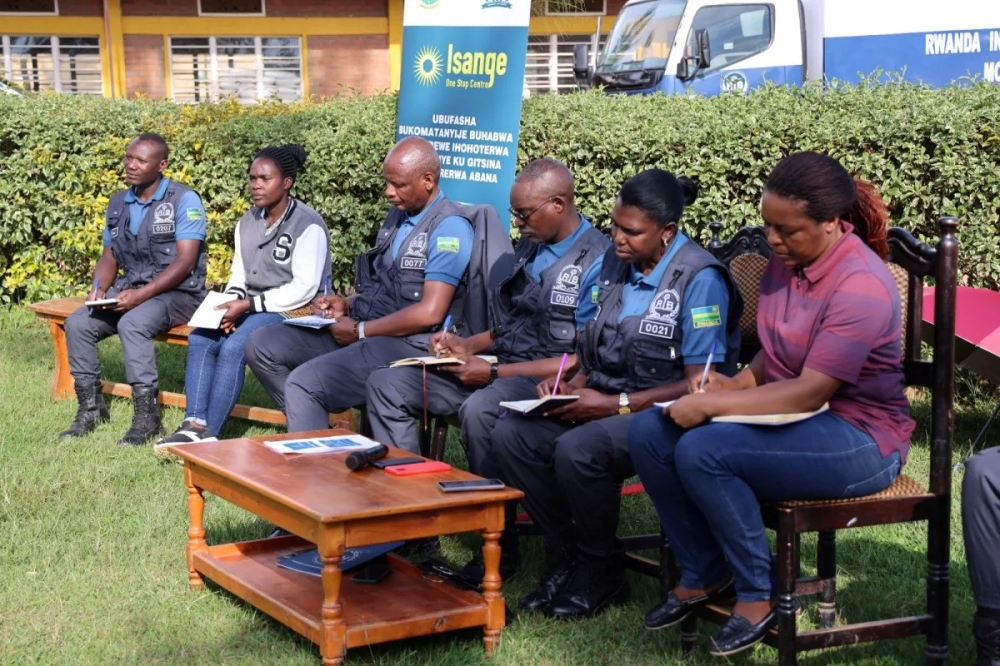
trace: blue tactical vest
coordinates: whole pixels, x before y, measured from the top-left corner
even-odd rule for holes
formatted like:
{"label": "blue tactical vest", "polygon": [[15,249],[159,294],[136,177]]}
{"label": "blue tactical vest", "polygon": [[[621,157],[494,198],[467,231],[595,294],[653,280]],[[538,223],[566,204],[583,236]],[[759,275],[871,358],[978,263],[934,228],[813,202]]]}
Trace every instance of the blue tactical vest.
{"label": "blue tactical vest", "polygon": [[[393,207],[378,233],[375,248],[359,255],[355,263],[355,296],[349,308],[349,316],[356,321],[368,321],[383,317],[421,301],[423,296],[430,237],[440,223],[447,217],[454,216],[468,219],[467,215],[446,197],[442,196],[438,201],[431,205],[400,247],[396,260],[392,259],[392,243],[406,214]],[[452,317],[459,335],[468,336],[467,326],[461,314],[467,288],[468,270],[457,288],[448,312]],[[408,337],[416,343],[414,336]]]}
{"label": "blue tactical vest", "polygon": [[602,255],[610,245],[610,241],[598,230],[591,226],[565,254],[540,273],[538,282],[526,271],[526,266],[536,254],[539,244],[523,240],[517,245],[514,271],[502,284],[491,300],[490,307],[493,340],[492,349],[501,363],[525,362],[574,352],[576,348],[576,310],[580,296],[580,282],[588,267]]}
{"label": "blue tactical vest", "polygon": [[691,241],[681,246],[669,262],[647,312],[617,321],[623,306],[623,291],[631,266],[620,260],[612,248],[606,252],[599,278],[598,314],[584,329],[581,336],[580,349],[582,370],[587,376],[587,386],[606,394],[639,391],[684,379],[684,365],[681,353],[683,298],[689,283],[698,272],[704,269],[717,270],[725,277],[729,292],[729,305],[726,322],[727,342],[727,359],[735,359],[738,355],[740,340],[738,323],[743,309],[742,297],[726,270],[710,253]]}
{"label": "blue tactical vest", "polygon": [[[108,206],[107,224],[112,240],[111,247],[121,274],[114,282],[114,288],[120,291],[144,286],[153,280],[177,258],[175,219],[176,208],[182,196],[191,189],[171,180],[162,199],[151,203],[142,220],[138,234],[134,235],[129,229],[130,219],[129,206],[125,201],[127,190],[119,191],[110,198]],[[197,261],[193,270],[174,290],[199,296],[205,295],[206,271],[205,244],[201,242]]]}

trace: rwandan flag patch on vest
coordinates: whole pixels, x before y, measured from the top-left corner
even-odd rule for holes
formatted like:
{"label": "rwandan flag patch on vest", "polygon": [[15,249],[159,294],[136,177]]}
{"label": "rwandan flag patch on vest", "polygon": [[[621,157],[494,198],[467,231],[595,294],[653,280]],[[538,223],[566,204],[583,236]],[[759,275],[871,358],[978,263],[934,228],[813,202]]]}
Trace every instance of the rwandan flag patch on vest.
{"label": "rwandan flag patch on vest", "polygon": [[439,237],[437,240],[437,250],[443,252],[459,253],[460,249],[460,241],[458,237]]}
{"label": "rwandan flag patch on vest", "polygon": [[696,308],[691,309],[691,316],[694,329],[719,326],[722,324],[719,305]]}
{"label": "rwandan flag patch on vest", "polygon": [[187,220],[192,221],[196,221],[201,219],[202,217],[201,209],[196,207],[193,207],[186,209],[186,216]]}

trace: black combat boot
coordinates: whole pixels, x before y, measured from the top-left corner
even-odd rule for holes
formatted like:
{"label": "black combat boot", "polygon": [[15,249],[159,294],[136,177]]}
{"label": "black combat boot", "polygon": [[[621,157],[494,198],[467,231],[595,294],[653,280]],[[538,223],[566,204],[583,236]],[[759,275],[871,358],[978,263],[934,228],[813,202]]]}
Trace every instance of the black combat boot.
{"label": "black combat boot", "polygon": [[519,604],[522,609],[529,610],[544,610],[552,600],[558,596],[570,578],[576,566],[576,549],[553,539],[546,544],[546,555],[547,565],[546,570],[535,589],[530,592],[521,599]]}
{"label": "black combat boot", "polygon": [[996,617],[989,617],[977,612],[973,620],[973,635],[977,650],[977,659],[972,666],[1000,666],[1000,620]]}
{"label": "black combat boot", "polygon": [[[518,534],[513,525],[502,533],[499,544],[501,548],[501,555],[499,567],[499,573],[504,582],[516,574],[520,562],[518,546]],[[481,548],[479,548],[468,562],[460,569],[460,573],[464,576],[471,579],[481,581],[485,575],[485,565]]]}
{"label": "black combat boot", "polygon": [[138,384],[132,386],[134,409],[134,414],[131,426],[125,434],[118,442],[119,446],[138,445],[143,445],[162,433],[160,410],[158,399],[158,387],[154,384]]}
{"label": "black combat boot", "polygon": [[69,428],[59,434],[59,439],[81,437],[94,430],[98,424],[110,421],[110,415],[101,391],[101,383],[99,379],[91,380],[83,380],[74,378],[74,389],[78,403],[78,409],[75,419]]}

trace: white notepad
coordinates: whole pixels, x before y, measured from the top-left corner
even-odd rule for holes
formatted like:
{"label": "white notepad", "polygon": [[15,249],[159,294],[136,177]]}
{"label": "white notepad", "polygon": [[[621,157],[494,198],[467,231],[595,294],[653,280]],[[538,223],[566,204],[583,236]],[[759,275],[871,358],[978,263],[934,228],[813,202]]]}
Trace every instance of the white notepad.
{"label": "white notepad", "polygon": [[[443,357],[437,358],[432,355],[428,356],[406,358],[395,361],[389,365],[390,368],[414,366],[433,366],[456,365],[464,365],[464,361],[456,357]],[[478,357],[490,364],[497,363],[498,361],[496,356],[479,355]]]}
{"label": "white notepad", "polygon": [[106,298],[83,302],[85,306],[93,308],[100,308],[117,306],[120,301],[116,298]]}
{"label": "white notepad", "polygon": [[710,420],[715,423],[736,423],[756,425],[782,425],[794,423],[802,421],[829,410],[829,404],[825,402],[822,407],[814,411],[796,413],[774,414],[750,415],[730,415],[714,417]]}
{"label": "white notepad", "polygon": [[574,395],[556,394],[558,395],[549,395],[533,400],[509,401],[500,402],[499,406],[522,414],[525,416],[541,416],[546,412],[568,403],[578,400],[580,396]]}
{"label": "white notepad", "polygon": [[209,329],[216,329],[220,328],[223,318],[226,314],[226,310],[214,310],[216,306],[238,299],[238,295],[230,293],[208,292],[205,298],[192,316],[187,326]]}
{"label": "white notepad", "polygon": [[314,329],[322,329],[337,322],[337,318],[326,318],[316,315],[305,315],[307,316],[296,317],[284,319],[282,323],[286,324]]}

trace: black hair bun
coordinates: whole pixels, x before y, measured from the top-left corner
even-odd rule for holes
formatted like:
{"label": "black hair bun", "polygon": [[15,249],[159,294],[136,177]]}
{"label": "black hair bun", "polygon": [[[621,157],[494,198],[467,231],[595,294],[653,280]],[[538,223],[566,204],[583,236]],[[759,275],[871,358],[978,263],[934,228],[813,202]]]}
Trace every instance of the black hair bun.
{"label": "black hair bun", "polygon": [[697,200],[699,191],[698,184],[695,180],[685,176],[680,176],[676,178],[682,190],[684,199],[684,205],[688,206],[692,204]]}
{"label": "black hair bun", "polygon": [[280,147],[289,153],[293,157],[297,164],[298,168],[301,168],[305,163],[308,155],[305,149],[299,144],[289,143]]}

